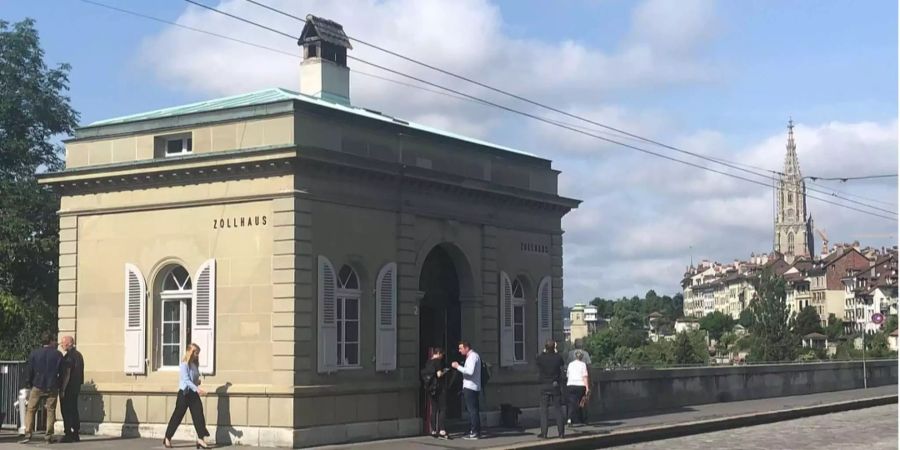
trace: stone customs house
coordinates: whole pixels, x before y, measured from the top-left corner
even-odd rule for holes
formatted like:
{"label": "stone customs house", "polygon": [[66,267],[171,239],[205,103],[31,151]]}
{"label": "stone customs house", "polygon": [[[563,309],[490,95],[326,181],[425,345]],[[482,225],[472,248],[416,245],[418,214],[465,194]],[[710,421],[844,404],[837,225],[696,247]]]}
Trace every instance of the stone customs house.
{"label": "stone customs house", "polygon": [[[351,46],[339,24],[311,16],[300,40],[304,53],[301,93],[273,89],[101,121],[79,128],[66,144],[66,169],[41,178],[61,192],[59,331],[76,336],[87,365],[82,419],[99,433],[160,437],[174,405],[179,357],[188,342],[200,344],[206,416],[215,440],[254,445],[301,446],[421,433],[424,410],[418,373],[430,346],[450,347],[449,359],[462,361],[454,347],[465,337],[495,369],[486,397],[486,420],[496,420],[501,402],[528,408],[538,404],[534,360],[544,339],[562,339],[562,217],[580,202],[557,195],[557,172],[546,159],[409,122],[350,104],[346,51]],[[464,416],[459,400],[450,401],[450,418]],[[192,436],[192,427],[182,426],[176,438]]]}

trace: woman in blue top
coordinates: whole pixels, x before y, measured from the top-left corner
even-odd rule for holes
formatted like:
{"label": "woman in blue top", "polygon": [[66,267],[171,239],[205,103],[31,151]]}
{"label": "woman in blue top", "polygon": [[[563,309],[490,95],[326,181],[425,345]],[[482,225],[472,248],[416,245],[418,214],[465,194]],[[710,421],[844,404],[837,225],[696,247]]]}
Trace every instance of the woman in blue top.
{"label": "woman in blue top", "polygon": [[190,410],[197,437],[196,448],[210,448],[204,439],[210,435],[207,429],[200,395],[206,395],[205,391],[199,387],[200,382],[199,373],[199,358],[200,348],[196,343],[190,343],[187,348],[179,366],[179,388],[175,408],[168,424],[163,443],[165,448],[172,448],[171,441],[188,408]]}

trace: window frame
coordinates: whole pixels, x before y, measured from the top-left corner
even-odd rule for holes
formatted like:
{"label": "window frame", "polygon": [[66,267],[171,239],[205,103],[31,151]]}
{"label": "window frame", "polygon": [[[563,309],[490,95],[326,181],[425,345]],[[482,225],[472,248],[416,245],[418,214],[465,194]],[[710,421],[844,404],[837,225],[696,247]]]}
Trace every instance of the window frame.
{"label": "window frame", "polygon": [[[173,264],[161,272],[161,278],[159,284],[159,291],[157,304],[159,305],[158,320],[158,340],[155,347],[155,367],[157,371],[178,371],[181,355],[191,338],[191,321],[193,293],[193,281],[187,268],[180,264]],[[164,347],[173,345],[165,342],[165,324],[174,322],[165,320],[165,310],[167,303],[178,303],[179,318],[177,323],[179,324],[179,340],[177,344],[179,357],[177,362],[173,365],[166,365],[164,361]],[[180,283],[174,272],[179,268],[183,269],[186,276]],[[170,277],[174,280],[177,289],[163,289]]]}
{"label": "window frame", "polygon": [[[190,310],[189,305],[190,297],[186,297],[170,294],[165,296],[161,294],[160,299],[160,313],[158,363],[157,370],[162,371],[173,371],[178,370],[180,362],[181,354],[186,347],[189,336],[189,332],[190,320],[189,322]],[[177,323],[179,326],[179,340],[176,344],[178,359],[174,365],[167,365],[164,360],[165,355],[164,348],[174,344],[166,342],[165,325],[168,323]],[[165,309],[167,304],[177,303],[178,307],[179,315],[177,322],[165,320]]]}
{"label": "window frame", "polygon": [[[517,278],[512,281],[512,314],[513,336],[513,364],[527,364],[526,349],[527,333],[526,322],[526,307],[525,290],[523,284]],[[516,340],[516,327],[521,325],[521,340]],[[521,322],[516,322],[516,310],[521,311]],[[517,347],[521,345],[521,359],[517,357]]]}
{"label": "window frame", "polygon": [[[177,157],[193,154],[192,133],[185,133],[181,134],[164,136],[160,136],[162,143],[162,153],[164,158]],[[182,148],[180,152],[169,152],[169,142],[181,141],[181,148]]]}
{"label": "window frame", "polygon": [[[362,329],[361,283],[357,272],[351,266],[345,265],[337,271],[337,288],[335,294],[335,325],[337,329],[336,338],[336,348],[339,356],[346,356],[346,346],[356,344],[356,364],[344,364],[341,357],[336,358],[336,370],[357,370],[363,368],[361,351]],[[346,337],[346,326],[348,322],[355,322],[357,331],[356,340],[347,342]],[[346,319],[346,304],[348,300],[355,301],[356,307],[356,319]],[[356,282],[356,288],[347,288],[341,275],[347,267],[352,273],[352,278],[346,278],[348,282],[352,279]]]}

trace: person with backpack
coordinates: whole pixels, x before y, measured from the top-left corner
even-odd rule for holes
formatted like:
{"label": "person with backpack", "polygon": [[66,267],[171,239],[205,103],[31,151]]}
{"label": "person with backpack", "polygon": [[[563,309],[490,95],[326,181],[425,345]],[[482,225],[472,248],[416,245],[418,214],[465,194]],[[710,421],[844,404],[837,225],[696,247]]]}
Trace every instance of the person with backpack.
{"label": "person with backpack", "polygon": [[429,427],[432,437],[448,440],[449,438],[444,425],[444,421],[446,413],[447,397],[447,385],[446,381],[449,370],[444,365],[443,359],[444,355],[443,351],[440,347],[432,348],[432,353],[421,372],[424,387],[429,404]]}
{"label": "person with backpack", "polygon": [[481,436],[481,429],[479,395],[481,390],[481,386],[482,364],[479,355],[471,347],[468,341],[460,341],[458,348],[459,353],[466,358],[464,364],[462,365],[455,361],[451,364],[453,368],[463,374],[463,394],[470,421],[470,432],[462,439],[471,440],[478,440]]}

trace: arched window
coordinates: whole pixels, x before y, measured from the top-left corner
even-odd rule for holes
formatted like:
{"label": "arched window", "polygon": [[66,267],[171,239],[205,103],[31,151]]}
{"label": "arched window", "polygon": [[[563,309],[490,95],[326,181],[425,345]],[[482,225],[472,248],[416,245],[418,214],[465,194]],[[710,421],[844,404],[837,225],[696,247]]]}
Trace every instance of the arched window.
{"label": "arched window", "polygon": [[794,253],[794,236],[793,232],[789,232],[788,234],[788,238],[787,247],[788,247],[787,251],[792,254]]}
{"label": "arched window", "polygon": [[523,286],[519,279],[514,279],[512,283],[513,326],[513,335],[514,357],[516,362],[525,362],[525,299]]}
{"label": "arched window", "polygon": [[793,194],[790,192],[788,192],[787,195],[787,202],[788,204],[792,204],[793,202]]}
{"label": "arched window", "polygon": [[356,367],[360,365],[359,347],[360,333],[360,284],[356,273],[349,265],[343,265],[338,273],[336,300],[337,350],[337,367]]}
{"label": "arched window", "polygon": [[177,367],[180,362],[181,353],[191,340],[190,320],[192,292],[192,281],[187,269],[177,264],[168,267],[160,272],[161,280],[159,284],[159,329],[159,367]]}

